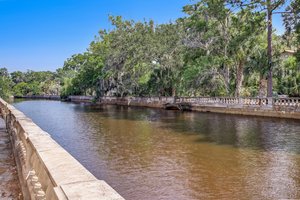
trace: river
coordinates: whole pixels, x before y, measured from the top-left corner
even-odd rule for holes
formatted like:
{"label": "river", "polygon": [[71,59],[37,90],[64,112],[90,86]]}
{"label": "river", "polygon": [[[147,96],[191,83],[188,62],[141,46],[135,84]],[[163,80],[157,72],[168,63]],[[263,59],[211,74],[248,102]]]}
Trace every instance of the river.
{"label": "river", "polygon": [[14,103],[15,107],[23,112],[48,133],[63,147],[98,178],[104,180],[125,198],[129,200],[149,200],[160,199],[164,200],[223,199],[277,199],[300,198],[300,121],[294,120],[207,113],[168,111],[157,109],[127,107],[117,106],[92,106],[54,101],[42,101],[18,101]]}

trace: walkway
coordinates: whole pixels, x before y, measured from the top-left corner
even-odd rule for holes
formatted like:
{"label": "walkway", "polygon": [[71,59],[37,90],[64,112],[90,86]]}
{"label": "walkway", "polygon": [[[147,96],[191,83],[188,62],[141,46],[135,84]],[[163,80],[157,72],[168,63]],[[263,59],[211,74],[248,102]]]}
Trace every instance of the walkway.
{"label": "walkway", "polygon": [[13,155],[10,142],[9,136],[7,132],[6,132],[4,120],[0,119],[0,199],[3,200],[13,200],[22,199],[21,192],[18,179],[17,172]]}

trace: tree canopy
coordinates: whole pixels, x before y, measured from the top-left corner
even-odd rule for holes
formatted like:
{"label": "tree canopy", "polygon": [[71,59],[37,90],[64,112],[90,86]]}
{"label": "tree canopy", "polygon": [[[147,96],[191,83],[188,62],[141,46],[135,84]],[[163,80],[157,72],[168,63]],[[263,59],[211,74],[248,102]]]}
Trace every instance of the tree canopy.
{"label": "tree canopy", "polygon": [[[1,83],[2,93],[17,95],[36,94],[60,94],[65,97],[69,95],[121,96],[233,96],[238,97],[243,96],[262,97],[283,94],[291,96],[300,96],[300,4],[299,0],[294,0],[287,2],[280,0],[249,0],[245,1],[235,0],[200,0],[182,8],[186,15],[173,22],[158,24],[151,20],[147,21],[136,21],[124,19],[120,16],[109,16],[113,30],[100,30],[85,52],[73,55],[65,61],[64,66],[55,72],[15,72],[8,74],[7,70],[1,71]],[[285,30],[284,35],[278,35],[272,25],[272,18],[273,14],[282,14]],[[9,92],[4,88],[13,88]]]}
{"label": "tree canopy", "polygon": [[[270,85],[270,72],[272,79],[271,85],[275,94],[284,94],[292,96],[299,96],[299,61],[295,58],[297,54],[286,57],[285,50],[296,50],[299,40],[298,28],[299,7],[298,0],[292,1],[287,7],[284,1],[263,0],[259,1],[240,1],[202,0],[183,8],[186,16],[173,22],[162,24],[156,24],[152,21],[136,22],[132,20],[125,20],[120,16],[110,16],[111,23],[114,27],[112,31],[101,30],[95,40],[91,42],[87,52],[81,55],[75,55],[67,60],[63,69],[75,73],[68,87],[70,92],[74,94],[81,94],[94,93],[100,96],[108,95],[123,96],[129,95],[140,96],[156,95],[161,96],[173,96],[177,95],[188,96],[267,96],[267,85]],[[287,12],[283,12],[283,18],[286,25],[286,32],[283,36],[277,35],[270,25],[268,14],[277,14],[277,10],[285,5]],[[94,69],[89,69],[87,60],[81,60],[85,56],[97,58],[100,65]],[[94,72],[88,75],[87,71]]]}

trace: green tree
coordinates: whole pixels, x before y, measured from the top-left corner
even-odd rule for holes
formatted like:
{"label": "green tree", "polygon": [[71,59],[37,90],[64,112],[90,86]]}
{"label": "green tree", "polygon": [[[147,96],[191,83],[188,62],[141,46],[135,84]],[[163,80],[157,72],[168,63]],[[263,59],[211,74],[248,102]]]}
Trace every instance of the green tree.
{"label": "green tree", "polygon": [[296,58],[292,56],[290,57],[284,61],[283,66],[275,71],[277,75],[278,79],[278,90],[279,94],[286,94],[290,96],[299,97],[300,95],[300,79],[299,66],[297,66]]}
{"label": "green tree", "polygon": [[[264,15],[260,13],[252,13],[250,9],[245,9],[234,13],[225,6],[224,1],[203,0],[193,5],[189,5],[183,9],[190,16],[184,20],[187,27],[187,38],[185,39],[188,51],[187,63],[190,63],[189,66],[193,66],[193,61],[196,61],[199,68],[197,76],[189,70],[196,67],[187,68],[187,74],[194,76],[187,78],[190,82],[190,78],[199,87],[208,87],[207,91],[211,88],[220,89],[220,92],[214,91],[213,94],[224,95],[234,94],[239,97],[241,93],[245,66],[249,60],[257,39],[263,32]],[[204,81],[208,81],[206,85]],[[222,90],[225,88],[225,92]]]}
{"label": "green tree", "polygon": [[[272,73],[277,75],[286,70],[291,62],[283,63],[281,55],[286,44],[292,44],[290,37],[279,37],[272,30],[272,15],[278,13],[277,9],[283,5],[282,1],[265,0],[257,1],[245,1],[199,0],[195,4],[184,6],[184,12],[188,15],[175,22],[157,25],[152,21],[136,22],[132,20],[125,20],[120,16],[114,17],[110,15],[110,20],[113,27],[111,31],[101,30],[86,52],[74,55],[65,62],[64,67],[56,72],[55,76],[60,77],[46,81],[40,86],[45,93],[58,79],[62,87],[62,95],[92,95],[103,96],[107,95],[124,96],[136,95],[138,96],[159,95],[169,96],[182,95],[222,96],[226,95],[245,96],[265,96],[266,84],[270,95],[270,88],[273,84]],[[291,85],[274,76],[274,92],[282,92],[281,84]],[[265,23],[266,17],[270,23]],[[292,31],[295,36],[297,31]],[[294,8],[297,4],[291,4]],[[289,19],[285,20],[290,23]]]}
{"label": "green tree", "polygon": [[266,13],[266,18],[267,40],[268,44],[267,48],[268,68],[268,79],[267,77],[268,83],[267,94],[268,98],[273,96],[273,59],[272,61],[273,55],[272,41],[273,29],[273,15],[276,14],[280,14],[283,12],[277,11],[285,5],[285,0],[228,0],[228,1],[233,7],[237,7],[241,9],[251,9],[253,13],[261,12],[262,13]]}
{"label": "green tree", "polygon": [[12,83],[10,78],[9,75],[8,70],[5,68],[0,68],[0,97],[4,99],[8,99],[11,94],[11,87]]}
{"label": "green tree", "polygon": [[63,86],[61,95],[65,97],[69,95],[84,95],[88,94],[92,95],[98,91],[98,85],[101,75],[101,70],[103,66],[103,63],[101,58],[87,52],[83,54],[74,55],[69,59],[65,63],[63,69],[59,71],[60,74],[63,73],[67,75],[62,82]]}
{"label": "green tree", "polygon": [[9,75],[11,75],[11,78],[14,84],[16,84],[26,81],[25,73],[24,73],[20,71],[16,71],[14,72],[13,72]]}

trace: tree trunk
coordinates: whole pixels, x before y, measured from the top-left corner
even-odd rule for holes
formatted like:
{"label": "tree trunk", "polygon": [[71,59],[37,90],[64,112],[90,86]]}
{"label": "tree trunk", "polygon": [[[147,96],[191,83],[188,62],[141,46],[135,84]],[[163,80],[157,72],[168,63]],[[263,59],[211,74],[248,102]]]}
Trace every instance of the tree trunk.
{"label": "tree trunk", "polygon": [[267,23],[268,29],[267,27],[268,37],[268,48],[267,52],[268,60],[268,76],[267,93],[267,97],[272,97],[273,95],[273,82],[272,75],[273,77],[272,68],[272,7],[271,0],[267,0],[267,16],[268,20]]}
{"label": "tree trunk", "polygon": [[176,88],[174,86],[172,89],[172,97],[175,97],[176,95]]}
{"label": "tree trunk", "polygon": [[236,84],[235,97],[240,97],[240,93],[242,88],[243,78],[244,78],[243,74],[244,68],[244,61],[240,60],[236,70],[237,75],[236,73]]}
{"label": "tree trunk", "polygon": [[230,89],[230,72],[229,67],[230,66],[226,65],[225,64],[224,75],[225,82],[226,92],[229,97],[229,91],[230,93],[229,89],[230,91],[229,87]]}
{"label": "tree trunk", "polygon": [[261,74],[260,78],[259,87],[259,94],[258,94],[260,98],[266,97],[267,95],[266,96],[267,92],[266,93],[267,89],[267,81]]}
{"label": "tree trunk", "polygon": [[[230,71],[229,67],[227,63],[225,64],[224,62],[224,74],[225,84],[227,96],[229,96],[230,88],[229,90],[230,86]],[[226,44],[224,50],[224,57],[227,58],[227,52],[228,48]],[[224,35],[226,35],[225,32]],[[226,43],[228,43],[227,41]]]}

